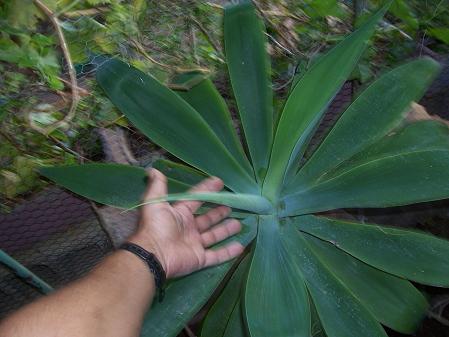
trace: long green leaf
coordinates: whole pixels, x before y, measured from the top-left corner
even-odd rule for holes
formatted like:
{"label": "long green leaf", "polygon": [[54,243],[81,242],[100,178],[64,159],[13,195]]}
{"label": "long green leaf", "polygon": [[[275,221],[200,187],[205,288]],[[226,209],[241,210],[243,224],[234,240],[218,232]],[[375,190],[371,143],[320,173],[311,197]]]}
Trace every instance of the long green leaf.
{"label": "long green leaf", "polygon": [[347,207],[388,207],[441,199],[449,197],[449,186],[446,182],[449,178],[449,129],[443,124],[431,121],[427,121],[413,124],[386,138],[354,157],[350,163],[329,174],[329,179],[311,186],[307,189],[299,191],[284,198],[283,215],[296,215]]}
{"label": "long green leaf", "polygon": [[40,169],[40,173],[54,182],[82,196],[103,204],[123,208],[128,208],[138,204],[143,196],[146,186],[146,173],[143,168],[126,165],[116,164],[87,164],[83,165],[73,165],[54,167],[44,167]]}
{"label": "long green leaf", "polygon": [[[73,192],[102,204],[126,209],[135,206],[140,202],[147,185],[147,178],[145,170],[143,168],[126,165],[116,164],[87,164],[83,165],[71,165],[55,167],[44,167],[40,169],[41,174],[55,182],[55,183],[68,189]],[[192,186],[180,180],[174,179],[169,176],[167,180],[169,193],[177,193],[186,192]]]}
{"label": "long green leaf", "polygon": [[296,224],[298,229],[327,241],[368,264],[386,272],[421,283],[437,286],[449,286],[449,242],[430,235],[414,231],[375,225],[369,225],[313,216],[302,216],[297,218]]}
{"label": "long green leaf", "polygon": [[[203,323],[201,331],[201,337],[224,337],[229,334],[232,337],[244,336],[243,323],[241,319],[240,300],[241,289],[249,266],[250,257],[248,254],[241,262],[219,297],[209,311]],[[230,334],[232,330],[234,334]]]}
{"label": "long green leaf", "polygon": [[428,304],[424,297],[409,281],[402,279],[381,271],[366,264],[337,248],[333,245],[309,235],[305,236],[309,244],[317,255],[327,266],[330,272],[344,284],[348,289],[375,318],[383,324],[399,332],[411,334],[417,329],[427,310]]}
{"label": "long green leaf", "polygon": [[367,41],[374,31],[376,25],[389,6],[384,6],[361,27],[349,36],[319,60],[298,82],[293,89],[286,103],[279,121],[275,137],[268,171],[264,186],[264,194],[273,199],[277,198],[282,187],[287,174],[292,175],[304,152],[309,141],[327,106],[349,75],[366,47]]}
{"label": "long green leaf", "polygon": [[292,182],[286,188],[286,194],[311,184],[319,177],[323,180],[329,171],[371,144],[373,144],[399,124],[412,101],[418,101],[440,68],[437,62],[430,59],[419,59],[398,67],[382,76],[364,91],[347,109],[317,150],[300,171]]}
{"label": "long green leaf", "polygon": [[195,169],[182,164],[171,161],[169,160],[161,159],[156,161],[155,161],[152,167],[160,171],[169,178],[184,184],[191,186],[193,186],[199,183],[208,176],[199,171]]}
{"label": "long green leaf", "polygon": [[260,182],[265,177],[272,141],[273,128],[272,95],[270,62],[266,50],[265,28],[255,12],[254,6],[249,1],[236,5],[226,7],[224,15],[224,39],[227,65],[243,128],[254,168]]}
{"label": "long green leaf", "polygon": [[244,320],[242,306],[240,298],[238,302],[235,307],[235,308],[230,317],[227,328],[223,337],[247,337],[247,329]]}
{"label": "long green leaf", "polygon": [[172,91],[153,78],[127,64],[115,59],[111,59],[102,64],[97,73],[97,79],[111,100],[126,116],[131,122],[153,141],[173,154],[191,165],[209,174],[221,177],[227,186],[236,192],[256,193],[259,189],[255,181],[230,153],[204,120],[199,113]]}
{"label": "long green leaf", "polygon": [[[230,262],[199,271],[174,281],[168,285],[163,303],[155,301],[145,317],[141,332],[141,337],[175,337],[207,301],[223,279],[231,267],[233,262]],[[256,221],[255,217],[251,217],[242,222],[243,227],[241,233],[231,239],[236,240],[247,246],[253,239],[256,232]]]}
{"label": "long green leaf", "polygon": [[130,208],[130,209],[139,207],[146,204],[150,204],[165,201],[194,200],[203,201],[224,205],[235,208],[252,212],[256,214],[269,214],[273,212],[273,205],[266,199],[262,196],[250,194],[244,194],[224,192],[217,193],[183,193],[167,195],[167,196],[144,201],[141,203]]}
{"label": "long green leaf", "polygon": [[[229,110],[224,100],[215,87],[210,79],[205,77],[196,84],[184,89],[180,89],[176,90],[177,94],[198,111],[229,151],[244,168],[252,175],[254,174],[253,169],[248,160],[244,152],[241,144],[234,127]],[[193,79],[198,73],[191,72],[179,75],[173,79],[173,83],[177,84],[181,84]]]}
{"label": "long green leaf", "polygon": [[279,233],[280,226],[275,216],[261,216],[259,221],[257,241],[248,276],[245,295],[245,306],[248,329],[251,337],[282,336],[299,337],[310,337],[311,329],[311,318],[307,291],[301,274],[290,250],[285,247]]}
{"label": "long green leaf", "polygon": [[288,245],[291,256],[296,259],[306,282],[307,288],[312,298],[327,336],[332,337],[387,337],[386,333],[372,315],[357,299],[339,279],[332,274],[325,262],[321,260],[305,237],[289,223],[283,226],[285,239]]}

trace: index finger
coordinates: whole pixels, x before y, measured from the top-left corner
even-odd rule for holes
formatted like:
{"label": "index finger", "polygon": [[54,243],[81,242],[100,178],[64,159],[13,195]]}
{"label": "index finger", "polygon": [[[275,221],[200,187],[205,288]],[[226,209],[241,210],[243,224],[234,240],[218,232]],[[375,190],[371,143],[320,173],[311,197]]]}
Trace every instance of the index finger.
{"label": "index finger", "polygon": [[[216,177],[211,177],[204,180],[190,189],[189,192],[193,193],[208,192],[217,192],[221,190],[224,186],[223,181]],[[195,201],[188,200],[184,201],[179,201],[172,206],[181,212],[186,211],[192,214],[196,212],[203,203],[202,201]]]}

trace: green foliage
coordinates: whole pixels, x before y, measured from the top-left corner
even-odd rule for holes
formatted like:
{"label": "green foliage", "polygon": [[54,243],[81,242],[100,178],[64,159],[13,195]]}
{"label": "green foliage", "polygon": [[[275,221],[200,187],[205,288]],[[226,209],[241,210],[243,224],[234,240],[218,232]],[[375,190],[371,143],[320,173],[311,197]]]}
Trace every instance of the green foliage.
{"label": "green foliage", "polygon": [[[411,102],[419,99],[438,72],[440,65],[428,58],[418,59],[386,73],[370,86],[351,104],[311,158],[303,165],[305,150],[321,116],[332,98],[352,71],[388,6],[382,8],[334,48],[314,62],[310,69],[294,83],[276,126],[272,124],[272,110],[262,27],[251,4],[245,3],[225,8],[226,59],[250,155],[245,158],[231,128],[231,116],[209,80],[195,73],[181,76],[175,84],[179,96],[152,77],[115,58],[105,62],[97,73],[97,80],[111,100],[130,121],[153,141],[191,166],[163,161],[156,164],[169,178],[169,195],[165,198],[145,201],[145,203],[197,199],[214,203],[223,203],[250,214],[244,222],[253,226],[248,242],[254,238],[249,250],[236,269],[230,269],[231,263],[208,269],[173,282],[167,290],[168,302],[154,305],[146,319],[141,336],[174,336],[206,300],[229,271],[232,276],[206,318],[201,336],[280,336],[309,337],[313,332],[332,337],[386,337],[382,324],[404,333],[413,333],[428,307],[425,297],[407,279],[428,285],[449,286],[448,256],[449,242],[420,232],[336,220],[313,213],[344,207],[384,207],[448,198],[449,146],[449,130],[446,125],[431,121],[403,124],[402,119]],[[146,182],[143,169],[109,164],[92,164],[41,169],[42,174],[70,190],[99,202],[118,207],[137,207]],[[193,194],[183,192],[205,175],[221,176],[229,192]],[[262,173],[264,158],[268,158],[268,170]],[[261,149],[265,152],[260,155],[254,154]]]}

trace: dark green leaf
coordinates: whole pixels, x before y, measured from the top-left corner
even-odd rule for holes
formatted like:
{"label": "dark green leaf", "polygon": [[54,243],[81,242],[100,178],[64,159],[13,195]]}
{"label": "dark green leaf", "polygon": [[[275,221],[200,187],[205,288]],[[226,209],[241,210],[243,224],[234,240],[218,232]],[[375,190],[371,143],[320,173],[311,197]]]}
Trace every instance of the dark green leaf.
{"label": "dark green leaf", "polygon": [[328,268],[326,264],[321,260],[305,237],[291,224],[288,223],[283,226],[285,239],[289,248],[290,253],[297,261],[306,282],[307,288],[312,298],[327,336],[332,337],[387,337],[386,333],[372,315],[345,286]]}
{"label": "dark green leaf", "polygon": [[127,117],[138,128],[153,141],[188,163],[209,174],[221,177],[227,186],[237,192],[257,193],[258,187],[254,180],[229,152],[197,111],[184,101],[176,94],[151,77],[125,63],[112,59],[105,62],[99,69],[97,73],[97,80],[106,92],[111,100]]}
{"label": "dark green leaf", "polygon": [[[195,109],[196,109],[208,124],[228,150],[243,167],[252,175],[254,174],[253,170],[244,152],[233,125],[230,113],[225,102],[209,78],[204,78],[199,83],[192,85],[189,89],[176,91],[181,97]],[[183,83],[193,79],[197,73],[189,73],[180,75],[174,80],[177,85],[182,80]]]}
{"label": "dark green leaf", "polygon": [[[383,324],[399,332],[411,334],[417,329],[422,320],[425,316],[428,305],[424,297],[410,282],[379,270],[368,265],[335,247],[334,245],[308,235],[305,237],[312,249],[335,277],[341,281],[348,289],[375,318]],[[296,220],[301,221],[301,217]]]}
{"label": "dark green leaf", "polygon": [[257,241],[248,276],[245,295],[245,306],[248,330],[252,337],[280,336],[301,337],[310,337],[311,329],[311,319],[307,293],[302,276],[292,254],[291,249],[285,246],[279,232],[280,226],[278,220],[275,216],[261,216],[259,221]]}
{"label": "dark green leaf", "polygon": [[313,65],[311,69],[299,80],[293,89],[286,103],[278,124],[273,146],[268,173],[264,185],[265,195],[272,199],[276,199],[284,183],[286,176],[290,177],[296,172],[296,168],[314,131],[329,103],[350,74],[365,48],[367,41],[372,34],[378,21],[384,14],[388,6],[385,6],[380,10],[360,28],[345,39]]}
{"label": "dark green leaf", "polygon": [[418,101],[439,70],[438,63],[430,59],[423,59],[410,62],[391,71],[382,76],[364,91],[350,106],[345,112],[317,150],[300,171],[292,182],[286,188],[286,194],[313,184],[316,179],[325,179],[328,172],[366,147],[377,141],[399,124],[412,101]]}
{"label": "dark green leaf", "polygon": [[[251,257],[248,254],[239,265],[221,294],[208,313],[203,323],[201,333],[201,337],[224,337],[228,335],[233,337],[244,336],[238,328],[244,328],[241,320],[240,299],[242,285],[245,279]],[[238,333],[236,334],[231,334],[231,330]]]}
{"label": "dark green leaf", "polygon": [[431,121],[413,124],[388,137],[354,157],[350,164],[344,166],[329,174],[329,179],[290,195],[284,198],[284,214],[289,215],[302,214],[347,207],[388,207],[441,199],[449,197],[449,186],[447,182],[449,178],[449,129],[443,124]]}
{"label": "dark green leaf", "polygon": [[296,224],[299,229],[329,242],[366,263],[386,272],[421,283],[437,286],[449,286],[449,242],[430,235],[414,231],[375,225],[369,225],[313,216],[302,216],[297,218]]}
{"label": "dark green leaf", "polygon": [[224,17],[224,38],[227,63],[232,86],[237,103],[242,124],[252,161],[257,177],[261,182],[266,173],[272,141],[273,128],[272,93],[270,74],[270,62],[266,50],[266,44],[265,29],[262,22],[258,17],[250,1],[226,7]]}
{"label": "dark green leaf", "polygon": [[58,184],[82,196],[103,204],[123,208],[128,208],[134,206],[140,202],[146,187],[146,173],[144,169],[127,165],[113,164],[87,164],[83,165],[76,165],[53,167],[44,167],[39,170],[41,174]]}
{"label": "dark green leaf", "polygon": [[162,159],[154,162],[153,167],[154,168],[160,171],[170,179],[176,180],[189,186],[195,185],[199,183],[208,176],[199,171],[191,167],[178,163],[168,160]]}

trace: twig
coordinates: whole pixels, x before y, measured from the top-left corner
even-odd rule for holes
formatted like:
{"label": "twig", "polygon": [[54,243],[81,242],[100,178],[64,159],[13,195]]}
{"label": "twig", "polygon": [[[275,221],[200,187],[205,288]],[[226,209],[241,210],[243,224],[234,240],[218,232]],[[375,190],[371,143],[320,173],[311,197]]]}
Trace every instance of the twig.
{"label": "twig", "polygon": [[169,65],[160,62],[151,57],[145,50],[141,44],[139,42],[132,38],[130,38],[130,40],[134,46],[137,51],[145,58],[151,62],[163,68],[168,69],[174,70],[178,72],[186,72],[196,70],[200,71],[209,72],[208,70],[200,67],[193,69],[187,69]]}
{"label": "twig", "polygon": [[196,64],[200,64],[200,61],[197,52],[197,44],[196,33],[194,28],[193,25],[189,24],[189,29],[191,41],[191,46],[192,56],[195,61]]}
{"label": "twig", "polygon": [[14,146],[19,153],[21,153],[23,152],[18,143],[11,137],[5,132],[0,129],[0,136],[1,136],[7,140],[12,146]]}
{"label": "twig", "polygon": [[288,54],[290,55],[294,55],[294,53],[288,49],[288,48],[284,46],[278,41],[270,34],[269,33],[265,33],[273,43],[275,43],[277,46]]}
{"label": "twig", "polygon": [[77,152],[73,150],[67,146],[62,142],[56,138],[50,135],[49,134],[49,139],[53,141],[56,145],[61,147],[66,151],[76,156],[79,160],[86,161],[91,161]]}
{"label": "twig", "polygon": [[223,6],[220,5],[215,3],[210,2],[206,2],[206,5],[210,6],[210,7],[222,10],[224,9]]}
{"label": "twig", "polygon": [[[309,16],[303,11],[301,11],[301,15],[305,17],[304,18],[300,16],[290,13],[286,12],[282,12],[271,10],[265,10],[259,9],[266,15],[277,17],[287,17],[302,23],[308,20]],[[222,10],[224,10],[224,7],[218,4],[210,2],[206,2],[205,4],[215,9]]]}
{"label": "twig", "polygon": [[83,9],[62,13],[61,15],[68,18],[76,18],[84,16],[89,16],[103,13],[109,11],[109,7],[98,7],[96,8]]}
{"label": "twig", "polygon": [[[78,86],[77,89],[81,97],[82,96],[88,96],[91,94],[87,90],[83,88]],[[63,78],[59,77],[57,78],[72,89],[72,83]]]}
{"label": "twig", "polygon": [[[268,24],[270,25],[272,29],[276,31],[276,32],[284,41],[288,42],[290,40],[279,30],[278,30],[276,25],[268,16],[265,12],[255,0],[251,0],[257,10]],[[267,34],[275,44],[283,50],[287,52],[291,55],[294,55],[294,53],[284,46],[272,36]]]}
{"label": "twig", "polygon": [[206,39],[211,45],[217,53],[221,55],[222,54],[219,46],[208,33],[207,31],[198,20],[191,16],[189,19],[195,24],[205,37]]}
{"label": "twig", "polygon": [[38,125],[31,119],[29,121],[32,128],[37,131],[47,135],[59,127],[68,124],[72,120],[75,115],[78,104],[80,98],[78,86],[76,76],[76,72],[72,62],[71,57],[58,17],[40,0],[33,0],[35,4],[49,19],[53,25],[56,31],[58,38],[65,60],[66,61],[70,79],[72,95],[72,99],[70,108],[68,112],[64,118],[54,123],[43,128]]}

